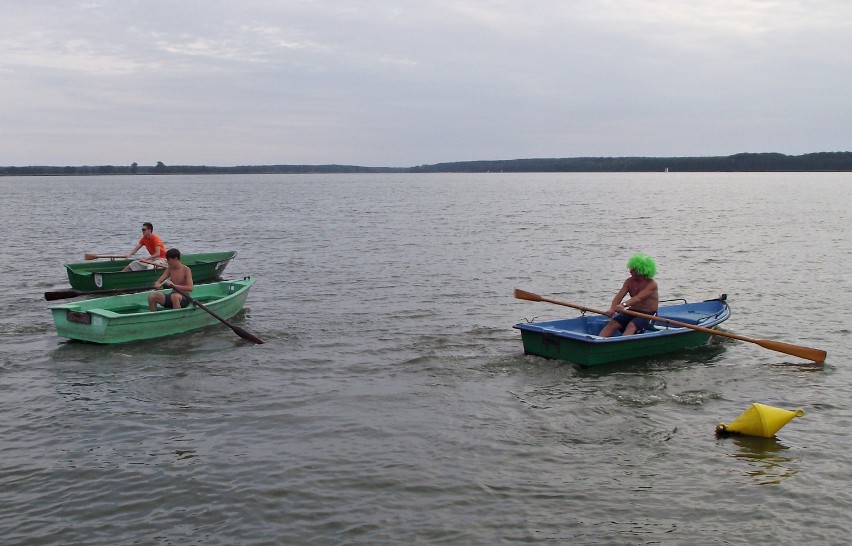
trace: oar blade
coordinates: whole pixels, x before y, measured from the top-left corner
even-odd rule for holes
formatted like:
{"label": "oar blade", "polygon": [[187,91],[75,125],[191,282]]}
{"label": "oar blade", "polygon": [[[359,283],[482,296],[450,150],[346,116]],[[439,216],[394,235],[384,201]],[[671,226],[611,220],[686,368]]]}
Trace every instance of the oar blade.
{"label": "oar blade", "polygon": [[234,332],[242,338],[260,345],[264,342],[252,334],[237,326],[229,322],[201,303],[191,297],[191,295],[183,290],[172,285],[172,289],[176,292],[188,298],[191,303],[209,314],[230,328]]}
{"label": "oar blade", "polygon": [[75,290],[56,290],[54,291],[48,291],[44,293],[45,300],[50,301],[56,301],[54,300],[73,298],[78,296],[81,294]]}
{"label": "oar blade", "polygon": [[514,298],[521,299],[531,301],[542,301],[542,297],[540,295],[515,288],[514,291]]}
{"label": "oar blade", "polygon": [[232,330],[243,339],[253,342],[257,344],[263,344],[264,341],[236,325],[230,324]]}
{"label": "oar blade", "polygon": [[827,357],[827,352],[823,350],[801,346],[770,340],[759,339],[754,342],[765,348],[776,351],[795,356],[818,363],[824,362]]}
{"label": "oar blade", "polygon": [[116,259],[123,259],[127,256],[118,254],[102,255],[89,252],[86,252],[84,255],[85,260],[93,260],[97,259],[106,258],[113,260]]}

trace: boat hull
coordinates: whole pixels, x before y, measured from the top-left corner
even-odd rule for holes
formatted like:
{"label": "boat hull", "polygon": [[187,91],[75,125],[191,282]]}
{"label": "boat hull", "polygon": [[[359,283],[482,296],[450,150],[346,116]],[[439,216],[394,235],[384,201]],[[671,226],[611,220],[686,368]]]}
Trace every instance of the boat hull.
{"label": "boat hull", "polygon": [[[148,310],[147,297],[150,292],[139,293],[84,300],[50,307],[58,335],[69,339],[102,344],[122,343],[164,337],[218,324],[218,320],[209,313],[193,305],[180,309],[163,309],[153,312]],[[196,286],[190,296],[225,320],[231,318],[242,309],[254,280],[247,278],[240,280],[219,282]],[[164,294],[170,290],[161,290]]]}
{"label": "boat hull", "polygon": [[[679,351],[703,345],[708,341],[712,334],[683,327],[668,326],[661,322],[655,322],[652,329],[642,334],[604,338],[597,335],[609,319],[603,316],[582,316],[572,319],[531,323],[521,323],[513,326],[520,330],[525,354],[529,354],[567,361],[583,366],[592,366],[626,360],[650,357]],[[658,314],[661,317],[707,328],[715,328],[732,314],[726,303],[719,299],[691,304],[687,303],[660,307]]]}
{"label": "boat hull", "polygon": [[[122,272],[123,268],[133,260],[127,259],[120,260],[99,261],[65,264],[67,275],[72,288],[81,291],[117,290],[139,288],[151,286],[162,273],[162,268],[155,268],[150,270]],[[226,266],[236,255],[235,251],[197,254],[184,254],[180,260],[191,269],[194,282],[203,283],[214,281],[220,278]]]}

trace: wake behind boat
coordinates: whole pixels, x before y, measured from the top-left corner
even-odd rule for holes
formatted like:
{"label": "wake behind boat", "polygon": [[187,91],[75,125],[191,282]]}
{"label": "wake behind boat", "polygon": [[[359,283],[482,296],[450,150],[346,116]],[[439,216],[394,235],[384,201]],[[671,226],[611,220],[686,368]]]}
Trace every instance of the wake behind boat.
{"label": "wake behind boat", "polygon": [[570,319],[515,324],[514,328],[520,329],[525,354],[532,354],[548,358],[564,360],[583,366],[591,366],[624,360],[658,355],[704,345],[713,334],[683,326],[672,326],[662,320],[667,319],[712,330],[731,316],[731,311],[724,297],[696,303],[684,303],[660,306],[658,316],[661,320],[652,323],[651,328],[640,334],[604,338],[598,335],[610,318],[602,315],[584,316]]}

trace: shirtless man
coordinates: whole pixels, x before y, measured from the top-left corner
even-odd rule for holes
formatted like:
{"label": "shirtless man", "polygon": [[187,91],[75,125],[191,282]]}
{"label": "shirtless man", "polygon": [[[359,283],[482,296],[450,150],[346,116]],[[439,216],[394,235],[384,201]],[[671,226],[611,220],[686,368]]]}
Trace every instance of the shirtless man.
{"label": "shirtless man", "polygon": [[[194,289],[191,271],[189,267],[180,262],[180,251],[175,248],[171,248],[165,254],[168,264],[167,268],[154,284],[155,289],[175,287],[185,292],[190,292]],[[174,309],[187,307],[190,302],[189,298],[175,291],[168,294],[153,292],[148,295],[148,303],[150,311],[156,311],[158,303],[166,309]]]}
{"label": "shirtless man", "polygon": [[[627,264],[630,275],[614,298],[607,314],[611,319],[600,332],[600,337],[610,337],[617,331],[621,331],[623,335],[630,335],[644,332],[650,324],[650,320],[623,313],[628,306],[634,311],[649,315],[655,315],[658,310],[659,302],[657,282],[653,280],[656,270],[656,264],[651,257],[638,253],[631,257]],[[621,301],[628,293],[630,297],[626,301]]]}

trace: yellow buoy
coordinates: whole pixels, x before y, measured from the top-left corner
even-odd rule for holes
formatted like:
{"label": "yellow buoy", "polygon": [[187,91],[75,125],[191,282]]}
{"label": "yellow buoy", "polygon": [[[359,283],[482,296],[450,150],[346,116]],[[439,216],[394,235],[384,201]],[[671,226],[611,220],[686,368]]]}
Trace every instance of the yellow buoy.
{"label": "yellow buoy", "polygon": [[726,433],[732,433],[769,438],[773,437],[777,432],[795,417],[800,417],[804,415],[804,410],[800,408],[793,411],[774,407],[758,403],[754,403],[730,424],[719,423],[716,428],[717,434]]}

